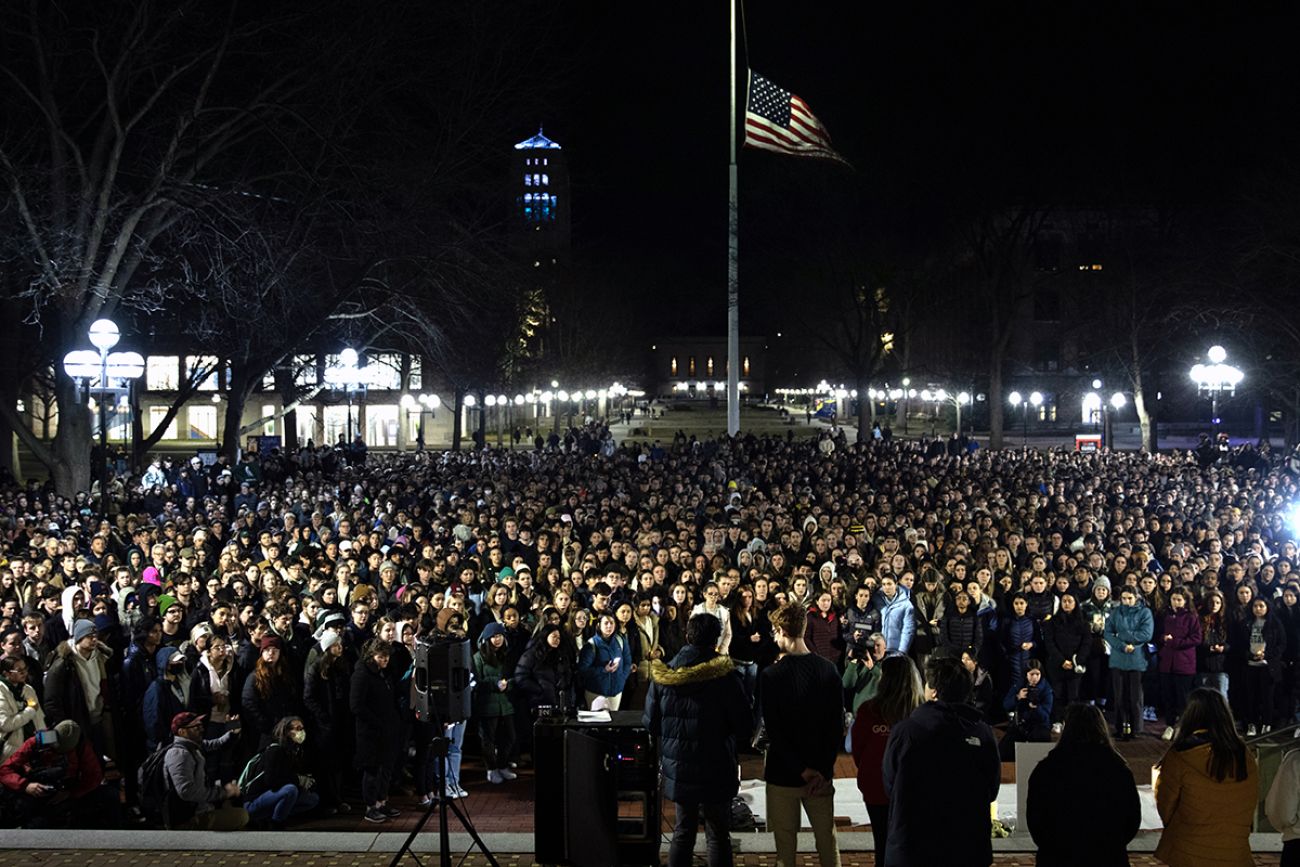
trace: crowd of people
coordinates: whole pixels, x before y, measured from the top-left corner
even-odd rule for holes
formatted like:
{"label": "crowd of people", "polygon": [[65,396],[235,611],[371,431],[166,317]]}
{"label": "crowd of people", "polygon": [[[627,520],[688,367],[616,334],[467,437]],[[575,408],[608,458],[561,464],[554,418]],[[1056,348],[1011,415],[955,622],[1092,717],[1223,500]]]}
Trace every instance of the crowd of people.
{"label": "crowd of people", "polygon": [[[999,749],[1013,759],[1015,742],[1060,737],[1074,705],[1093,707],[1117,738],[1176,734],[1198,685],[1226,697],[1247,738],[1295,719],[1300,687],[1300,575],[1290,513],[1300,481],[1288,463],[1249,447],[1218,455],[950,449],[896,437],[852,445],[839,433],[615,445],[607,428],[595,422],[527,451],[381,453],[312,447],[229,461],[162,457],[141,476],[113,486],[107,518],[87,495],[63,497],[38,484],[0,488],[0,727],[5,815],[22,824],[138,822],[161,810],[169,827],[282,826],[306,811],[351,811],[379,824],[399,814],[388,798],[395,785],[412,789],[423,801],[468,796],[461,761],[467,735],[489,785],[510,781],[529,754],[532,715],[542,705],[641,710],[659,697],[650,690],[691,655],[693,614],[718,621],[713,652],[737,671],[743,708],[761,743],[799,737],[800,718],[779,708],[812,681],[836,713],[839,741],[901,658],[923,672],[931,662],[960,667],[973,722],[1005,727]],[[464,637],[474,645],[474,712],[469,722],[446,726],[451,745],[445,788],[435,792],[430,727],[411,712],[409,682],[417,641]],[[794,816],[832,768],[772,768],[769,774],[793,790]],[[819,666],[797,675],[786,662],[806,651]],[[121,784],[124,800],[102,794]]]}

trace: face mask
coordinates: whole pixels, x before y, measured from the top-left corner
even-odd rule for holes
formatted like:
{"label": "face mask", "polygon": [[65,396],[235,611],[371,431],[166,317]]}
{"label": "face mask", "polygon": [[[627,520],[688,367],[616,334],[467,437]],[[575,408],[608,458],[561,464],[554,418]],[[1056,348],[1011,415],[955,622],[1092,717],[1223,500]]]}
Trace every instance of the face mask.
{"label": "face mask", "polygon": [[296,730],[291,733],[291,739],[297,744],[303,744],[306,739],[306,732],[302,730]]}

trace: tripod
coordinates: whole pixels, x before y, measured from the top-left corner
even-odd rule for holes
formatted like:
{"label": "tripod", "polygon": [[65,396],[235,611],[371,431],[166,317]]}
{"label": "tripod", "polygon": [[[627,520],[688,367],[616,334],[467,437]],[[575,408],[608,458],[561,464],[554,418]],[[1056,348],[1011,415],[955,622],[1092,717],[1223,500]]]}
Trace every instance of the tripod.
{"label": "tripod", "polygon": [[[431,742],[431,749],[436,761],[435,783],[436,787],[436,796],[431,802],[390,863],[390,867],[398,867],[403,855],[409,853],[411,846],[437,808],[439,815],[439,850],[441,867],[451,867],[452,862],[450,848],[448,814],[449,810],[455,814],[461,825],[492,866],[499,867],[498,863],[493,855],[459,806],[447,795],[446,782],[446,767],[450,740],[445,736],[435,736]],[[419,860],[411,853],[414,860],[419,864]]]}

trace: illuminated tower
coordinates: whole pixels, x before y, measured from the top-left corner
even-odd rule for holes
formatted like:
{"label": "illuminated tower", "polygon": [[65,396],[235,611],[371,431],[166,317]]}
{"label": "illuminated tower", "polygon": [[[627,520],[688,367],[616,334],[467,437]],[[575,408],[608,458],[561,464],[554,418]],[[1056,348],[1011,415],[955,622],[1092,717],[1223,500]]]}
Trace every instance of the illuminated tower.
{"label": "illuminated tower", "polygon": [[513,194],[513,205],[509,221],[509,238],[512,255],[530,276],[519,300],[518,331],[508,347],[508,378],[512,379],[544,361],[549,343],[548,334],[556,324],[552,297],[569,261],[570,235],[568,171],[560,145],[546,137],[540,127],[536,135],[514,145],[510,187]]}
{"label": "illuminated tower", "polygon": [[564,154],[559,144],[547,138],[540,128],[536,135],[514,145],[514,159],[512,165],[512,185],[515,203],[511,221],[511,236],[512,248],[521,261],[543,270],[567,264],[570,242],[569,195],[568,174]]}

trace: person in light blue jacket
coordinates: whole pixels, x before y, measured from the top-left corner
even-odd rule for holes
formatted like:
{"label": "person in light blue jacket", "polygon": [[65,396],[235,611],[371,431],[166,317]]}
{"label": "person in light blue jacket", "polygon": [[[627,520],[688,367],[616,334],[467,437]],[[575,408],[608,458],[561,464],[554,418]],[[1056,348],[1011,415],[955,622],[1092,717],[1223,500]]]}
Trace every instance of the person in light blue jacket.
{"label": "person in light blue jacket", "polygon": [[881,616],[881,631],[885,638],[888,653],[908,654],[915,632],[914,608],[911,603],[909,591],[905,587],[898,585],[893,576],[886,576],[881,579],[880,590],[876,597],[880,604]]}
{"label": "person in light blue jacket", "polygon": [[578,669],[585,693],[587,706],[591,707],[598,698],[604,698],[603,706],[611,711],[618,710],[623,690],[634,667],[629,644],[617,631],[617,624],[612,614],[602,613],[598,619],[598,632],[580,650]]}
{"label": "person in light blue jacket", "polygon": [[1131,741],[1142,729],[1143,698],[1141,680],[1147,665],[1144,647],[1153,638],[1154,622],[1150,609],[1139,603],[1136,591],[1130,587],[1124,587],[1120,594],[1120,605],[1113,609],[1106,622],[1103,636],[1108,646],[1113,697],[1115,705],[1116,737]]}

